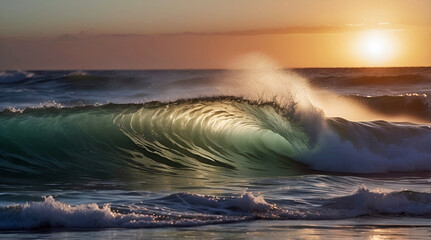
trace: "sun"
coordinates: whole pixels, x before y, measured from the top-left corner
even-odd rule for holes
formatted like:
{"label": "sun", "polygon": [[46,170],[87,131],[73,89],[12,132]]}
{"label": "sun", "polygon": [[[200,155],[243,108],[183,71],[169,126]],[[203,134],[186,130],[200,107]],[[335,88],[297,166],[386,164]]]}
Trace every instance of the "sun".
{"label": "sun", "polygon": [[361,59],[369,64],[374,65],[379,65],[383,64],[392,59],[394,52],[394,40],[390,34],[386,31],[371,30],[362,33],[359,38],[355,47],[357,54]]}

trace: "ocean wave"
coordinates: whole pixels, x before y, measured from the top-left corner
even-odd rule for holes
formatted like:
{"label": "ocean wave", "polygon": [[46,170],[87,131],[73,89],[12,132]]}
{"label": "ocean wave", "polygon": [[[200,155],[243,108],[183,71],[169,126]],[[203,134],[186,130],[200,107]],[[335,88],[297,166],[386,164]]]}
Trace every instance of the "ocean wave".
{"label": "ocean wave", "polygon": [[369,96],[366,97],[362,96],[346,96],[342,98],[351,99],[359,103],[365,105],[369,109],[376,112],[390,116],[409,116],[414,117],[421,120],[425,122],[431,122],[431,97],[425,94],[409,93],[403,95],[397,96],[377,96],[373,97]]}
{"label": "ocean wave", "polygon": [[3,71],[4,72],[0,72],[0,83],[15,83],[25,79],[32,78],[35,74],[30,72],[22,71],[16,71],[12,72],[8,71],[7,72]]}
{"label": "ocean wave", "polygon": [[[200,210],[192,212],[183,212],[184,209],[162,213],[155,211],[149,210],[145,207],[133,206],[129,209],[114,207],[108,204],[101,206],[94,203],[72,206],[55,200],[52,196],[44,197],[44,201],[40,202],[30,202],[23,205],[15,205],[4,207],[0,207],[0,230],[28,229],[53,228],[104,228],[121,227],[129,228],[183,226],[195,226],[211,224],[238,222],[253,219],[252,213],[268,211],[273,206],[265,202],[261,196],[256,197],[250,193],[245,193],[238,197],[223,198],[186,193],[179,193],[164,198],[165,201],[175,202],[180,198],[184,207],[189,207],[193,205],[197,207],[204,208],[209,207],[215,210],[237,213],[233,215],[209,212],[205,212],[199,213]],[[248,213],[244,216],[240,213]]]}
{"label": "ocean wave", "polygon": [[407,190],[387,193],[381,192],[374,192],[362,187],[354,194],[349,196],[339,197],[327,200],[323,205],[326,208],[336,209],[340,211],[347,212],[353,216],[374,215],[378,214],[389,215],[426,216],[431,216],[431,194],[429,193],[416,192]]}
{"label": "ocean wave", "polygon": [[429,75],[423,74],[401,74],[399,75],[384,75],[386,76],[370,75],[346,76],[345,75],[339,76],[322,76],[316,77],[311,79],[311,82],[315,85],[319,86],[323,86],[329,84],[334,85],[354,87],[365,86],[402,86],[418,84],[425,84],[430,82],[430,78]]}
{"label": "ocean wave", "polygon": [[46,197],[40,202],[29,202],[21,205],[17,204],[0,208],[0,230],[9,230],[53,228],[132,228],[196,226],[202,225],[228,223],[256,220],[329,220],[342,219],[366,216],[410,216],[431,217],[431,194],[411,191],[402,191],[385,193],[381,192],[373,192],[361,187],[357,192],[351,195],[325,199],[315,199],[321,204],[308,205],[299,207],[281,203],[277,205],[265,200],[262,195],[255,195],[249,192],[245,192],[240,195],[224,196],[203,195],[192,193],[176,193],[162,198],[143,201],[139,203],[119,206],[107,204],[93,204],[70,205],[56,200],[51,196]]}
{"label": "ocean wave", "polygon": [[142,104],[92,106],[69,108],[52,108],[26,109],[22,112],[3,111],[0,115],[0,173],[12,175],[22,173],[42,176],[48,172],[73,176],[81,174],[108,177],[120,171],[131,172],[171,173],[186,169],[205,173],[218,172],[223,168],[225,173],[252,173],[258,171],[298,171],[306,166],[314,170],[337,172],[364,173],[381,173],[393,171],[430,171],[431,151],[428,144],[431,140],[431,130],[430,126],[402,123],[391,123],[383,121],[365,122],[353,122],[338,118],[326,118],[318,114],[299,111],[294,104],[284,107],[271,102],[260,103],[240,98],[225,97],[182,100],[170,103],[155,102]]}
{"label": "ocean wave", "polygon": [[68,74],[66,75],[68,76],[87,76],[88,74],[87,72],[80,70],[72,72]]}

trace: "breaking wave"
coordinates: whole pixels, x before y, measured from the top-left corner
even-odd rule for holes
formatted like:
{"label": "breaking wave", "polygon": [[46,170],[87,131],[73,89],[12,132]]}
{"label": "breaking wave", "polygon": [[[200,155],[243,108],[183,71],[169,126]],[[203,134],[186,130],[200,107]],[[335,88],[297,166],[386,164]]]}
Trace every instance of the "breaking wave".
{"label": "breaking wave", "polygon": [[270,170],[295,170],[305,168],[322,171],[360,173],[381,173],[395,171],[431,171],[431,152],[429,145],[431,138],[431,128],[427,125],[421,125],[406,123],[393,123],[382,121],[354,122],[339,118],[326,118],[317,111],[304,112],[294,104],[282,107],[274,102],[261,103],[240,98],[230,97],[215,97],[184,100],[167,103],[156,102],[141,104],[91,106],[70,108],[52,108],[26,109],[21,112],[5,110],[0,115],[0,173],[8,174],[22,173],[36,175],[54,173],[71,175],[80,174],[90,176],[134,171],[158,173],[171,173],[183,168],[201,172],[216,172],[224,169],[234,174]]}
{"label": "breaking wave", "polygon": [[[254,195],[248,191],[240,195],[223,196],[203,195],[191,193],[176,193],[161,198],[120,206],[105,204],[93,204],[70,205],[56,200],[51,196],[46,197],[40,202],[29,202],[21,205],[17,204],[0,208],[0,230],[9,230],[53,228],[128,228],[197,226],[201,225],[240,222],[254,220],[327,220],[342,219],[365,216],[410,216],[431,217],[431,194],[409,191],[402,191],[386,193],[370,191],[361,187],[357,192],[351,195],[326,199],[319,199],[320,204],[312,206],[300,207],[281,201],[267,200],[261,195]],[[152,207],[155,203],[159,208]]]}

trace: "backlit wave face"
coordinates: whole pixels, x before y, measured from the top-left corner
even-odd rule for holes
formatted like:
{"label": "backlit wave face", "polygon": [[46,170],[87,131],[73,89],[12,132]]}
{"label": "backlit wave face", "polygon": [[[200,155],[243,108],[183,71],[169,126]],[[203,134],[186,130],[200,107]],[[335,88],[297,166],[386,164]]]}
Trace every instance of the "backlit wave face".
{"label": "backlit wave face", "polygon": [[207,100],[194,100],[164,105],[153,108],[142,108],[132,113],[121,114],[113,120],[120,128],[135,144],[164,158],[175,160],[181,164],[195,168],[203,167],[207,165],[224,166],[229,168],[250,169],[259,162],[266,161],[268,165],[275,164],[282,166],[290,156],[307,148],[308,136],[300,128],[287,120],[271,105],[257,105],[241,99],[218,98]]}
{"label": "backlit wave face", "polygon": [[352,122],[338,118],[321,119],[307,115],[303,116],[293,108],[282,108],[274,103],[261,104],[239,98],[206,98],[173,102],[168,104],[154,103],[143,105],[107,105],[100,107],[81,107],[69,109],[58,109],[54,108],[29,110],[19,113],[2,112],[0,119],[2,145],[0,149],[2,174],[22,173],[41,176],[47,173],[61,173],[67,170],[69,176],[77,175],[100,176],[104,174],[108,177],[128,172],[148,172],[166,174],[173,174],[185,169],[196,171],[200,173],[247,174],[279,170],[286,173],[303,170],[305,165],[311,170],[338,172],[369,173],[396,171],[417,171],[430,170],[431,152],[427,144],[431,139],[431,129],[426,126],[418,125],[395,124],[382,121],[372,122]]}
{"label": "backlit wave face", "polygon": [[[221,172],[227,174],[285,171],[289,174],[303,169],[334,172],[369,173],[396,171],[409,171],[430,170],[431,155],[427,145],[430,139],[430,128],[422,124],[392,123],[381,121],[355,122],[344,117],[392,120],[385,112],[372,110],[361,105],[351,97],[345,97],[311,86],[307,80],[299,74],[278,69],[270,60],[254,56],[247,58],[239,59],[237,65],[244,69],[231,72],[199,72],[197,78],[194,72],[159,71],[151,72],[128,71],[116,73],[113,78],[81,72],[72,72],[66,76],[61,72],[52,73],[51,79],[40,78],[30,73],[5,73],[3,85],[14,86],[7,94],[25,102],[33,100],[17,98],[23,96],[22,92],[35,92],[34,86],[47,84],[65,91],[72,96],[79,91],[85,96],[91,94],[97,99],[108,92],[117,97],[126,94],[155,94],[157,101],[140,104],[74,104],[69,108],[54,104],[22,110],[6,109],[0,114],[1,162],[1,171],[10,174],[17,172],[40,175],[47,172],[59,173],[70,170],[71,175],[99,175],[113,176],[144,171],[166,174],[178,174],[178,169],[197,171],[202,174]],[[428,97],[425,93],[411,101],[409,96],[389,96],[367,100],[377,109],[399,109],[400,104],[391,102],[397,99],[416,115],[426,119],[430,112]],[[352,84],[367,84],[369,80],[351,73]],[[118,84],[120,80],[128,83],[121,89]],[[118,101],[134,99],[128,96]],[[368,98],[358,96],[359,102]],[[414,70],[423,75],[423,70]],[[319,69],[313,72],[319,76]]]}
{"label": "backlit wave face", "polygon": [[1,151],[2,157],[9,161],[2,161],[2,170],[8,172],[21,171],[29,173],[40,173],[46,171],[62,171],[69,168],[86,172],[90,171],[111,172],[112,168],[120,167],[128,164],[132,171],[141,170],[169,172],[178,169],[192,169],[204,172],[222,169],[246,171],[253,169],[272,169],[276,166],[288,170],[290,156],[307,148],[308,136],[300,127],[291,123],[278,113],[276,108],[269,104],[259,105],[241,99],[221,98],[198,99],[168,104],[155,103],[144,106],[136,105],[110,105],[99,107],[91,107],[67,109],[44,109],[28,110],[23,113],[3,113],[1,120],[3,142]]}

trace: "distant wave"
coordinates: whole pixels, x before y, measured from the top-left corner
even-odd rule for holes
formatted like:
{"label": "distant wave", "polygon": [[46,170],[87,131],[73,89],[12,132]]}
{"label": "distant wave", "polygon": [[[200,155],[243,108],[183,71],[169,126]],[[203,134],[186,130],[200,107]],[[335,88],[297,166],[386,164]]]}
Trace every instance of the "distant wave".
{"label": "distant wave", "polygon": [[0,230],[40,229],[47,228],[133,228],[183,226],[193,226],[259,220],[329,220],[351,218],[370,215],[375,216],[381,215],[388,216],[410,216],[431,217],[431,194],[411,191],[403,191],[386,193],[378,192],[373,192],[361,187],[356,193],[346,196],[319,200],[322,204],[316,207],[290,207],[282,202],[278,205],[266,199],[262,196],[246,192],[238,196],[215,196],[190,193],[178,193],[149,201],[149,204],[163,207],[164,211],[148,208],[145,202],[128,205],[118,206],[108,204],[102,205],[93,204],[69,205],[56,200],[51,196],[46,197],[40,202],[29,202],[25,204],[0,207]]}
{"label": "distant wave", "polygon": [[43,177],[47,173],[65,175],[71,177],[82,174],[87,176],[108,177],[116,174],[119,170],[129,172],[145,172],[169,174],[184,169],[203,172],[217,172],[222,168],[226,174],[239,172],[244,174],[268,170],[298,171],[306,167],[315,170],[336,172],[377,173],[396,171],[431,171],[431,150],[428,145],[431,140],[431,128],[426,125],[388,123],[384,121],[366,122],[352,122],[339,118],[326,118],[322,116],[299,111],[294,104],[285,108],[271,102],[260,103],[239,98],[225,97],[181,100],[170,103],[155,102],[143,104],[91,106],[70,108],[54,108],[26,109],[22,112],[4,110],[0,115],[0,173],[8,176],[29,175]]}
{"label": "distant wave", "polygon": [[68,74],[68,76],[84,76],[88,75],[88,73],[84,71],[80,70],[76,71],[75,71]]}
{"label": "distant wave", "polygon": [[311,79],[311,82],[315,85],[320,86],[324,86],[330,84],[344,86],[356,87],[361,86],[395,86],[399,85],[400,86],[416,84],[430,83],[431,79],[428,75],[418,74],[400,74],[402,75],[397,75],[375,76],[371,75],[353,76],[322,76],[316,77]]}
{"label": "distant wave", "polygon": [[0,83],[11,83],[18,82],[25,79],[30,78],[34,76],[34,73],[27,72],[25,71],[19,71],[9,72],[2,71],[4,72],[0,72]]}
{"label": "distant wave", "polygon": [[431,97],[425,94],[406,94],[402,96],[378,96],[374,97],[352,96],[347,96],[346,98],[352,99],[366,106],[370,109],[383,114],[394,116],[401,115],[408,116],[412,116],[422,120],[426,122],[431,122]]}

